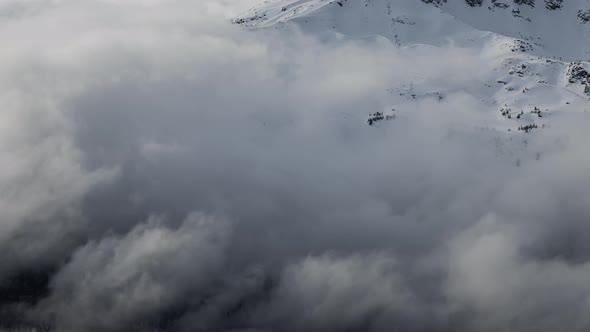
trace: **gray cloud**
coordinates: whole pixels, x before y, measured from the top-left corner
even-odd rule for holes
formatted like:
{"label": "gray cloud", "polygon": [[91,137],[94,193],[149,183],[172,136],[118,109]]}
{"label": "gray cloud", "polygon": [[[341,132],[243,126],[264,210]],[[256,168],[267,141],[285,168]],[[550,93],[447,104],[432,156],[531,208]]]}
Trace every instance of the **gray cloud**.
{"label": "gray cloud", "polygon": [[[63,331],[119,331],[160,329],[174,331],[390,331],[393,326],[406,331],[585,330],[587,326],[588,220],[587,149],[584,144],[584,115],[556,118],[552,128],[526,136],[472,128],[480,119],[475,96],[462,88],[481,79],[480,68],[488,66],[484,56],[464,49],[442,48],[434,57],[418,49],[399,50],[380,38],[350,40],[336,36],[321,41],[291,28],[252,32],[228,24],[227,15],[241,11],[246,4],[229,1],[9,1],[1,7],[0,35],[8,51],[0,56],[0,99],[2,103],[0,187],[2,268],[2,313],[7,328],[28,325]],[[423,100],[374,129],[366,126],[366,114],[390,108],[387,89],[422,80],[444,81],[449,91],[444,102]],[[39,283],[25,283],[37,275],[42,274]],[[31,298],[18,296],[33,287]]]}
{"label": "gray cloud", "polygon": [[144,322],[148,323],[156,316],[182,299],[203,294],[191,294],[191,291],[202,291],[211,286],[224,261],[224,249],[227,245],[229,233],[224,221],[198,215],[189,215],[176,230],[163,226],[163,220],[153,218],[137,226],[123,237],[107,236],[96,242],[92,242],[77,250],[70,262],[57,273],[53,280],[51,296],[40,304],[42,311],[56,316],[57,325],[67,330],[111,330]]}

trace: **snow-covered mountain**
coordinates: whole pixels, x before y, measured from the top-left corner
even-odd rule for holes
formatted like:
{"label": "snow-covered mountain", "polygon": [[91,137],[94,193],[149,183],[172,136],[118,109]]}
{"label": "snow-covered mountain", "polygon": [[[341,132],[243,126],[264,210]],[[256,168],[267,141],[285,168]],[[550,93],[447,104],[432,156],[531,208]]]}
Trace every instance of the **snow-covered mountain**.
{"label": "snow-covered mountain", "polygon": [[482,31],[488,31],[504,36],[513,38],[531,53],[550,57],[555,56],[570,60],[590,59],[590,0],[513,0],[357,0],[284,0],[282,1],[269,1],[236,20],[251,27],[265,27],[290,21],[301,23],[304,28],[317,30],[330,29],[354,36],[372,34],[377,34],[386,37],[399,44],[425,43],[431,45],[442,45],[450,39],[458,43],[465,43]]}
{"label": "snow-covered mountain", "polygon": [[[481,68],[484,78],[475,85],[462,87],[452,87],[434,80],[403,82],[397,87],[391,89],[391,109],[411,109],[411,104],[417,100],[430,98],[442,102],[447,94],[462,90],[480,101],[479,107],[487,115],[480,125],[506,130],[527,132],[548,125],[551,117],[561,113],[585,111],[590,105],[590,67],[587,61],[590,57],[590,0],[323,0],[277,0],[266,2],[234,19],[234,23],[250,28],[283,28],[294,24],[305,32],[319,36],[334,33],[354,38],[382,36],[401,49],[419,48],[434,55],[443,48],[452,47],[475,50],[490,64],[489,68]],[[387,117],[387,112],[377,111],[367,120],[371,124]]]}

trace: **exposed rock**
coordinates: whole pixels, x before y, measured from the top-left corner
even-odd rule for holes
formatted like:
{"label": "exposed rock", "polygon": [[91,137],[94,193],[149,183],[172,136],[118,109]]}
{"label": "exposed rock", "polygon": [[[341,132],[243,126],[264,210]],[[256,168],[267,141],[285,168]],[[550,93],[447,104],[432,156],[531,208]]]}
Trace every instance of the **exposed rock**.
{"label": "exposed rock", "polygon": [[554,10],[561,9],[563,4],[563,0],[545,0],[545,5],[546,9],[550,10]]}
{"label": "exposed rock", "polygon": [[[368,125],[371,126],[380,121],[387,120],[392,120],[395,118],[395,114],[390,114],[386,115],[382,112],[374,112],[376,113],[369,114],[369,117],[367,121]],[[393,112],[396,110],[394,109],[391,111]]]}
{"label": "exposed rock", "polygon": [[510,48],[512,52],[518,52],[516,51],[524,52],[528,52],[533,50],[534,49],[532,45],[529,43],[525,41],[519,39],[515,39],[512,45],[510,45]]}
{"label": "exposed rock", "polygon": [[523,132],[528,133],[534,129],[538,129],[538,127],[535,123],[527,125],[526,126],[522,126],[518,127],[519,132],[520,131],[525,131]]}
{"label": "exposed rock", "polygon": [[531,21],[530,19],[525,17],[521,15],[520,9],[513,9],[512,12],[513,16],[519,18],[523,19],[530,22]]}
{"label": "exposed rock", "polygon": [[581,62],[574,62],[569,65],[567,73],[568,82],[572,84],[577,83],[584,85],[584,93],[590,98],[590,73],[584,66]]}
{"label": "exposed rock", "polygon": [[253,22],[263,20],[265,19],[266,14],[262,15],[255,14],[254,16],[244,18],[240,18],[232,20],[233,23],[236,24],[242,25],[246,25]]}
{"label": "exposed rock", "polygon": [[506,3],[496,0],[492,0],[492,3],[494,7],[504,9],[508,8],[510,5]]}
{"label": "exposed rock", "polygon": [[586,81],[590,78],[590,74],[586,69],[581,62],[574,62],[569,65],[567,75],[569,83],[573,83]]}
{"label": "exposed rock", "polygon": [[443,4],[441,3],[445,3],[448,1],[446,0],[420,0],[423,2],[428,4],[432,4],[438,7],[439,6]]}
{"label": "exposed rock", "polygon": [[590,9],[586,10],[579,10],[577,16],[580,21],[580,22],[584,24],[589,22],[590,20]]}
{"label": "exposed rock", "polygon": [[465,0],[467,4],[471,6],[471,7],[482,6],[483,0]]}
{"label": "exposed rock", "polygon": [[393,23],[397,23],[407,25],[412,25],[410,26],[416,25],[416,22],[412,20],[405,16],[398,16],[400,17],[393,18],[392,21]]}
{"label": "exposed rock", "polygon": [[518,5],[527,5],[531,7],[534,7],[535,5],[535,0],[514,0],[514,3]]}

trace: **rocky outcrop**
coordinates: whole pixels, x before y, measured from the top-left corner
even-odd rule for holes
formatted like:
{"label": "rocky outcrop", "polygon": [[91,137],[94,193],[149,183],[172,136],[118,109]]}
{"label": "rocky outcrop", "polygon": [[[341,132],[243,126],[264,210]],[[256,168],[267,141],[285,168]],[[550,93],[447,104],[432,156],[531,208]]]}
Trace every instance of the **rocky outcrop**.
{"label": "rocky outcrop", "polygon": [[535,0],[514,0],[514,3],[518,5],[527,5],[533,7],[535,6]]}
{"label": "rocky outcrop", "polygon": [[[469,6],[474,7],[481,7],[483,3],[484,0],[465,0],[465,1]],[[423,2],[428,4],[432,4],[438,7],[439,6],[443,5],[442,4],[447,2],[447,0],[420,0]],[[492,0],[494,1],[496,0]]]}
{"label": "rocky outcrop", "polygon": [[[564,0],[544,0],[546,9],[551,11],[556,10],[562,9]],[[512,0],[517,5],[526,5],[531,7],[535,7],[536,0]],[[497,8],[501,8],[503,9],[508,8],[511,6],[507,3],[499,0],[491,0],[492,5]],[[472,7],[481,7],[485,0],[464,0],[468,5]],[[432,4],[438,7],[447,2],[447,0],[420,0],[423,2],[428,4]],[[590,20],[590,13],[588,13],[588,18],[586,21]]]}
{"label": "rocky outcrop", "polygon": [[471,6],[472,7],[477,7],[482,6],[483,0],[465,0],[467,4]]}
{"label": "rocky outcrop", "polygon": [[589,22],[590,20],[590,9],[586,10],[579,10],[577,16],[580,22],[584,24]]}
{"label": "rocky outcrop", "polygon": [[521,13],[520,9],[516,8],[514,9],[512,9],[512,13],[513,17],[519,18],[529,22],[531,21],[530,18],[526,17],[524,17]]}
{"label": "rocky outcrop", "polygon": [[[395,114],[387,114],[387,115],[382,112],[374,112],[376,113],[369,114],[369,118],[368,118],[367,122],[369,126],[373,126],[377,123],[384,120],[391,120],[395,119]],[[393,109],[392,112],[394,111]]]}
{"label": "rocky outcrop", "polygon": [[535,129],[538,129],[538,127],[535,123],[523,126],[519,126],[518,129],[520,131],[524,131],[522,132],[528,133]]}
{"label": "rocky outcrop", "polygon": [[251,17],[233,19],[232,21],[234,24],[245,25],[258,21],[261,21],[265,19],[266,18],[266,14],[260,16],[256,14],[257,15],[249,16]]}
{"label": "rocky outcrop", "polygon": [[586,69],[581,62],[574,62],[569,65],[567,75],[569,83],[574,83],[578,82],[585,81],[589,78],[590,78],[590,74]]}
{"label": "rocky outcrop", "polygon": [[533,45],[525,41],[518,39],[513,40],[513,44],[509,46],[511,51],[513,52],[517,52],[517,51],[525,53],[525,52],[529,52],[533,50]]}
{"label": "rocky outcrop", "polygon": [[492,3],[494,7],[498,8],[505,9],[509,7],[509,4],[496,0],[492,0]]}
{"label": "rocky outcrop", "polygon": [[584,85],[584,93],[590,98],[590,73],[581,62],[574,62],[569,65],[567,73],[568,82],[572,84],[577,83]]}
{"label": "rocky outcrop", "polygon": [[557,10],[562,8],[563,4],[563,0],[545,0],[545,5],[546,9],[551,10]]}
{"label": "rocky outcrop", "polygon": [[447,0],[420,0],[423,2],[428,4],[432,4],[438,7],[438,6],[442,5],[442,4],[447,2]]}

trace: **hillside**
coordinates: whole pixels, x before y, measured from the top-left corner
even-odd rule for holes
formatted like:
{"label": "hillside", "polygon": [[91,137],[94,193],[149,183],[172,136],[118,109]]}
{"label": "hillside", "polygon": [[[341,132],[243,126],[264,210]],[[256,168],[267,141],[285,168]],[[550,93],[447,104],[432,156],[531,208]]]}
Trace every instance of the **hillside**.
{"label": "hillside", "polygon": [[338,1],[318,0],[284,0],[267,2],[234,19],[234,23],[253,29],[268,28],[283,28],[294,25],[308,34],[320,36],[340,35],[354,39],[376,36],[384,37],[406,54],[428,54],[435,59],[437,52],[457,48],[476,53],[487,64],[473,71],[474,82],[464,86],[454,86],[447,83],[444,77],[429,77],[428,73],[417,74],[411,81],[398,81],[395,87],[384,87],[389,93],[389,105],[382,110],[372,110],[367,121],[372,125],[382,120],[393,119],[393,113],[411,112],[416,101],[427,100],[443,102],[449,94],[465,93],[480,102],[477,108],[481,116],[474,122],[474,126],[526,133],[549,126],[551,118],[567,112],[585,111],[590,105],[590,79],[588,62],[582,60],[590,56],[590,27],[586,15],[589,11],[590,1],[584,0],[563,2],[558,0],[526,1],[468,0],[464,1],[426,0],[349,0]]}

